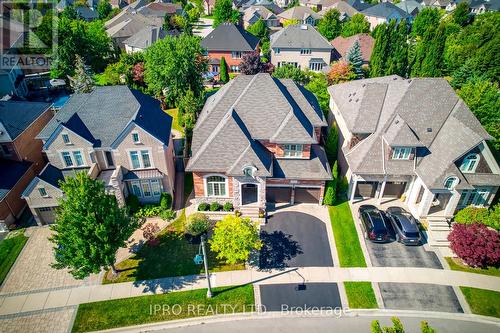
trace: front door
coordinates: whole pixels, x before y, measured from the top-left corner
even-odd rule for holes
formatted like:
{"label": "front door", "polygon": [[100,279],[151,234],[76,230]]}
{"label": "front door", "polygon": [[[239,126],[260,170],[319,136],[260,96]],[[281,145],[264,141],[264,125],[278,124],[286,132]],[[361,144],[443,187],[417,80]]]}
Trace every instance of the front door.
{"label": "front door", "polygon": [[258,186],[255,184],[242,184],[242,203],[243,205],[252,204],[256,204],[258,201]]}

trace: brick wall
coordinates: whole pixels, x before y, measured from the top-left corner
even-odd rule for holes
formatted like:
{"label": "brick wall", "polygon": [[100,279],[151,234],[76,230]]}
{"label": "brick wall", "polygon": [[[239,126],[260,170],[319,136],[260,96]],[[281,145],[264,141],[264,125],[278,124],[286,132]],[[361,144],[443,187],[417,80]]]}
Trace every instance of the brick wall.
{"label": "brick wall", "polygon": [[[210,172],[193,172],[193,178],[195,197],[204,197],[206,196],[204,192],[204,177],[207,175],[216,175],[216,173]],[[228,179],[228,197],[233,197],[233,177],[227,177]]]}
{"label": "brick wall", "polygon": [[34,165],[32,165],[22,177],[18,181],[4,199],[0,202],[0,220],[5,220],[9,224],[13,222],[12,217],[18,217],[26,205],[26,201],[21,198],[21,194],[35,176],[36,174]]}
{"label": "brick wall", "polygon": [[[242,59],[234,59],[233,60],[231,51],[210,51],[208,55],[208,57],[212,59],[216,59],[220,60],[223,56],[225,59],[228,68],[229,73],[231,70],[230,66],[239,66],[241,63]],[[245,53],[243,51],[242,53],[242,58]]]}
{"label": "brick wall", "polygon": [[[282,144],[271,143],[271,142],[264,140],[259,141],[264,145],[264,147],[272,153],[273,153],[275,157],[279,158],[280,157],[284,157],[284,145]],[[304,144],[303,147],[303,157],[304,159],[308,159],[310,158],[310,154],[311,146],[310,144]]]}

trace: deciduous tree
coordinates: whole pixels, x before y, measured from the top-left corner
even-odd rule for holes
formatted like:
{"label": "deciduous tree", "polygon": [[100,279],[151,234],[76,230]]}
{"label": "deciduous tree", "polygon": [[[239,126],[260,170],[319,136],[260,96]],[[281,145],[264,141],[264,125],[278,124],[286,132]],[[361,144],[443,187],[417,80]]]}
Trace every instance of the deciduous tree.
{"label": "deciduous tree", "polygon": [[179,125],[183,126],[187,129],[185,130],[190,132],[194,127],[197,117],[198,113],[201,108],[202,102],[200,98],[195,96],[193,92],[190,89],[185,92],[185,94],[180,96],[178,103],[178,119]]}
{"label": "deciduous tree", "polygon": [[339,60],[339,61],[332,63],[330,71],[328,74],[328,79],[330,84],[336,84],[345,82],[353,80],[357,77],[353,70],[351,65],[347,62],[343,60]]}
{"label": "deciduous tree", "polygon": [[108,17],[112,10],[112,7],[109,1],[110,0],[100,0],[97,7],[97,11],[99,16],[99,19],[104,19]]}
{"label": "deciduous tree", "polygon": [[227,22],[237,23],[239,21],[240,13],[235,9],[232,8],[233,4],[231,0],[216,0],[213,12],[214,21],[213,22],[214,29],[222,23]]}
{"label": "deciduous tree", "polygon": [[288,78],[300,84],[307,84],[309,78],[308,77],[301,69],[290,64],[286,64],[275,69],[272,75],[277,78],[280,79],[284,79]]}
{"label": "deciduous tree", "polygon": [[342,27],[341,34],[344,37],[348,37],[361,33],[366,33],[370,32],[370,25],[363,14],[359,13],[356,14],[351,17],[346,23],[344,23]]}
{"label": "deciduous tree", "polygon": [[340,14],[338,10],[334,9],[329,9],[324,15],[317,25],[317,30],[329,41],[340,35],[342,27],[340,19]]}

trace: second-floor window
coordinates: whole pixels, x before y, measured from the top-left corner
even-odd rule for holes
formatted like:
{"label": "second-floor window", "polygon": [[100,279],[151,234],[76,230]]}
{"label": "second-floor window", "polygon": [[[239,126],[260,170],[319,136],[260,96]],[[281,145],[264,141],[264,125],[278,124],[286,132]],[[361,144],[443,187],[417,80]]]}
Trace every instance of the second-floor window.
{"label": "second-floor window", "polygon": [[280,54],[280,48],[275,48],[275,54]]}
{"label": "second-floor window", "polygon": [[132,139],[135,144],[140,143],[140,141],[139,134],[135,132],[136,133],[132,133]]}
{"label": "second-floor window", "polygon": [[42,188],[38,188],[39,194],[43,197],[48,197],[48,195],[45,188],[41,187]]}
{"label": "second-floor window", "polygon": [[231,53],[231,57],[234,59],[241,59],[242,56],[241,51],[232,51]]}
{"label": "second-floor window", "polygon": [[479,155],[477,154],[468,154],[464,159],[460,167],[460,170],[465,173],[471,173],[475,172],[477,166],[479,161]]}
{"label": "second-floor window", "polygon": [[63,133],[62,135],[62,139],[65,145],[66,144],[71,144],[71,142],[68,134],[67,133]]}
{"label": "second-floor window", "polygon": [[411,152],[412,148],[406,147],[395,147],[392,154],[392,159],[403,160],[408,160],[410,157]]}
{"label": "second-floor window", "polygon": [[130,157],[133,170],[134,169],[146,168],[150,168],[151,166],[151,162],[148,150],[143,150],[139,151],[130,151]]}
{"label": "second-floor window", "polygon": [[66,167],[71,167],[75,166],[77,167],[82,166],[84,165],[84,161],[82,155],[80,151],[75,151],[71,152],[62,152],[62,158]]}
{"label": "second-floor window", "polygon": [[113,157],[111,152],[110,151],[106,151],[105,154],[106,160],[106,164],[107,162],[108,167],[113,167],[114,165]]}
{"label": "second-floor window", "polygon": [[288,144],[284,145],[284,156],[287,157],[302,157],[303,149],[303,145],[301,144]]}
{"label": "second-floor window", "polygon": [[310,55],[311,53],[311,49],[301,49],[300,52],[301,55]]}

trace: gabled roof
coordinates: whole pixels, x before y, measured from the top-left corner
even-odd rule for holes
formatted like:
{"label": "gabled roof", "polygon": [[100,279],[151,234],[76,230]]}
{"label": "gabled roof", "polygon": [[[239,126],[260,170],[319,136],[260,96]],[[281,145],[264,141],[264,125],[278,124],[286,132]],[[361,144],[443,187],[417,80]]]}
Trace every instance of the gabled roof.
{"label": "gabled roof", "polygon": [[294,25],[290,25],[278,31],[270,36],[270,46],[273,48],[299,48],[322,49],[329,50],[333,49],[332,45],[313,27],[307,24],[303,25],[298,24]]}
{"label": "gabled roof", "polygon": [[358,41],[361,51],[362,60],[369,63],[375,42],[375,39],[366,33],[362,33],[347,37],[337,36],[331,43],[335,50],[334,52],[338,53],[337,56],[345,58],[349,49],[353,46],[356,41]]}
{"label": "gabled roof", "polygon": [[332,9],[335,9],[340,12],[341,16],[340,17],[341,20],[345,20],[347,17],[351,17],[360,12],[345,1],[338,1],[328,6],[323,6],[322,10],[318,13],[319,15],[323,17],[326,13],[328,11]]}
{"label": "gabled roof", "polygon": [[264,6],[258,5],[260,6],[251,6],[243,11],[243,21],[249,22],[254,16],[258,19],[261,18],[262,20],[277,19],[277,16],[270,10]]}
{"label": "gabled roof", "polygon": [[7,195],[14,187],[16,184],[24,175],[28,170],[31,167],[32,163],[27,161],[22,161],[22,162],[4,159],[0,159],[0,201],[4,199]]}
{"label": "gabled roof", "polygon": [[371,4],[371,3],[363,1],[364,0],[346,0],[347,3],[354,8],[359,11],[362,11],[374,5]]}
{"label": "gabled roof", "polygon": [[202,40],[201,46],[208,51],[255,51],[259,42],[259,38],[244,30],[241,26],[230,23],[222,23]]}
{"label": "gabled roof", "polygon": [[393,4],[389,2],[381,2],[371,7],[367,8],[360,13],[364,14],[366,16],[370,16],[383,18],[388,19],[386,18],[391,18],[395,16],[398,16],[402,18],[406,18],[410,15],[403,10]]}
{"label": "gabled roof", "polygon": [[40,116],[50,108],[50,104],[41,102],[13,101],[0,101],[0,127],[3,125],[11,141],[14,140],[36,120]]}
{"label": "gabled roof", "polygon": [[61,170],[54,166],[49,163],[45,167],[42,171],[37,177],[40,179],[57,188],[60,188],[59,183],[59,182],[64,181],[65,178],[63,173]]}
{"label": "gabled roof", "polygon": [[397,114],[389,125],[383,136],[387,143],[392,146],[415,147],[419,147],[423,146],[423,145],[418,138],[409,125]]}
{"label": "gabled roof", "polygon": [[410,15],[415,14],[421,11],[424,7],[418,2],[414,0],[404,0],[395,5]]}
{"label": "gabled roof", "polygon": [[170,133],[172,120],[170,116],[161,110],[159,101],[138,91],[130,89],[126,86],[107,86],[105,87],[95,87],[91,93],[85,94],[74,94],[55,116],[40,133],[37,137],[48,141],[61,126],[66,127],[92,143],[94,147],[110,147],[130,124],[136,124],[142,128],[165,145],[169,144]]}
{"label": "gabled roof", "polygon": [[257,167],[257,175],[264,176],[272,176],[272,155],[259,141],[284,143],[288,142],[310,144],[316,143],[313,127],[327,126],[317,103],[308,103],[314,97],[306,93],[290,80],[280,80],[273,78],[268,74],[261,73],[256,75],[241,75],[224,86],[215,94],[209,97],[200,115],[193,132],[192,153],[187,169],[193,171],[225,172],[229,174],[241,175],[243,166],[250,165]]}
{"label": "gabled roof", "polygon": [[309,17],[311,17],[315,19],[315,20],[319,20],[321,18],[319,14],[313,11],[311,8],[303,6],[297,6],[288,9],[278,15],[280,17],[287,20],[301,20],[299,21],[305,20]]}
{"label": "gabled roof", "polygon": [[127,39],[123,41],[123,44],[136,48],[145,49],[155,43],[159,40],[164,38],[168,35],[176,35],[179,33],[176,31],[165,31],[162,27],[152,26],[147,26]]}

